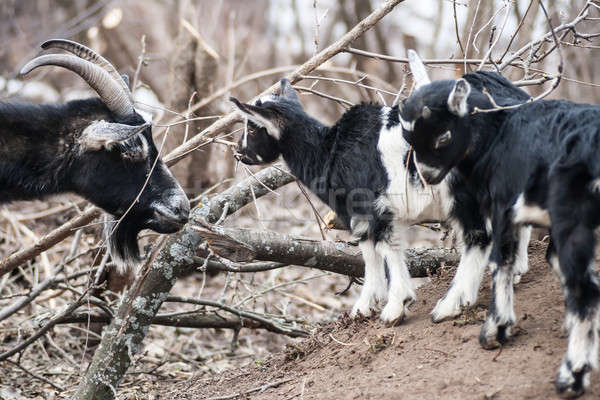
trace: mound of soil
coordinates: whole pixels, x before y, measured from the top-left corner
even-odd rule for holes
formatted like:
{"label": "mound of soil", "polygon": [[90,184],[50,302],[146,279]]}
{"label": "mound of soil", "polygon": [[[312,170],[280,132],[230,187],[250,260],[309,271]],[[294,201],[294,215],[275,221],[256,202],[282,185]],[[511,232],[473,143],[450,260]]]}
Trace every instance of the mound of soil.
{"label": "mound of soil", "polygon": [[[320,327],[312,337],[287,346],[286,350],[265,361],[256,360],[253,364],[210,377],[193,378],[187,381],[175,383],[162,382],[158,390],[160,399],[222,399],[233,398],[272,399],[398,399],[402,398],[439,399],[545,399],[556,397],[552,383],[566,346],[566,337],[562,330],[564,307],[558,281],[545,262],[545,243],[532,241],[529,249],[530,269],[516,288],[516,311],[519,319],[517,336],[500,350],[488,351],[481,349],[477,339],[489,299],[489,277],[484,282],[478,303],[456,320],[433,325],[429,318],[429,313],[437,300],[444,294],[453,275],[443,272],[418,289],[418,302],[412,306],[410,316],[399,327],[386,327],[375,318],[352,320],[345,314],[336,321]],[[593,373],[591,386],[585,398],[600,398],[600,374]]]}

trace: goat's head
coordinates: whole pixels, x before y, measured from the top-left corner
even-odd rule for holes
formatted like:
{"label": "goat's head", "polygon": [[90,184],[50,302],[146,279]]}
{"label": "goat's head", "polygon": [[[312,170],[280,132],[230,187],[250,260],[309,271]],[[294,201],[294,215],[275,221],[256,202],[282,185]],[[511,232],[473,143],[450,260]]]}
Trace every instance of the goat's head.
{"label": "goat's head", "polygon": [[432,83],[427,76],[424,65],[415,52],[409,49],[410,66],[417,86],[414,93],[400,105],[400,120],[403,130],[403,136],[413,148],[416,154],[417,165],[425,180],[431,184],[436,184],[442,181],[446,174],[463,159],[467,152],[470,144],[470,135],[468,129],[457,129],[463,123],[463,119],[468,116],[471,105],[467,102],[472,88],[465,79],[437,81]]}
{"label": "goat's head", "polygon": [[281,153],[280,141],[284,133],[303,121],[307,117],[303,109],[296,92],[287,79],[281,79],[280,93],[262,97],[253,104],[242,103],[234,98],[230,99],[247,119],[247,130],[242,135],[238,143],[238,152],[243,163],[251,165],[268,163],[274,161]]}
{"label": "goat's head", "polygon": [[53,40],[45,43],[42,48],[60,48],[76,55],[56,54],[44,55],[32,60],[23,67],[20,73],[25,74],[41,66],[54,65],[71,70],[83,78],[98,94],[102,103],[92,99],[68,103],[70,121],[66,121],[69,139],[73,145],[68,156],[69,161],[66,189],[75,192],[114,216],[118,220],[107,225],[109,249],[113,258],[121,268],[139,262],[139,249],[136,235],[143,229],[151,229],[159,233],[172,233],[177,231],[187,222],[189,213],[189,202],[183,190],[160,158],[153,140],[151,124],[147,122],[135,111],[127,79],[118,74],[115,68],[106,60],[86,47],[66,40]]}

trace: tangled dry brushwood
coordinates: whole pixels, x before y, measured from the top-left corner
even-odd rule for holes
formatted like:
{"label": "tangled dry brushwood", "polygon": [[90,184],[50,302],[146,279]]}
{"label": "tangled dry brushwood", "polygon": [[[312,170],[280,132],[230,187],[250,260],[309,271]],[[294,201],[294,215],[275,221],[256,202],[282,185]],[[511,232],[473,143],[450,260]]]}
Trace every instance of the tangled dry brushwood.
{"label": "tangled dry brushwood", "polygon": [[[353,243],[308,239],[262,231],[222,227],[225,219],[245,206],[293,181],[294,177],[279,167],[269,167],[200,203],[193,211],[192,222],[181,232],[150,248],[149,257],[129,291],[120,297],[101,285],[99,277],[108,260],[95,240],[80,234],[102,213],[93,207],[80,211],[81,204],[60,205],[42,217],[31,214],[31,218],[47,219],[59,215],[63,224],[40,239],[18,218],[11,219],[4,239],[18,249],[19,243],[33,242],[0,262],[0,289],[11,287],[10,294],[0,298],[0,343],[11,343],[9,348],[2,346],[0,361],[61,392],[72,385],[72,377],[61,378],[59,383],[22,362],[34,345],[49,359],[45,345],[57,352],[72,366],[71,375],[79,377],[86,345],[63,348],[55,343],[48,332],[63,326],[60,334],[69,335],[84,330],[85,341],[100,341],[97,331],[88,328],[91,324],[108,325],[97,350],[78,388],[75,399],[97,399],[112,398],[141,346],[150,324],[184,328],[220,328],[233,330],[232,350],[237,346],[237,334],[241,328],[258,329],[294,337],[307,335],[311,330],[309,324],[284,312],[258,312],[246,307],[271,293],[294,296],[282,290],[282,285],[302,284],[321,275],[302,277],[284,284],[273,284],[259,290],[252,288],[235,301],[225,298],[239,282],[234,276],[262,271],[273,271],[293,264],[356,278],[362,276],[362,260]],[[383,103],[396,102],[410,92],[406,77],[399,89],[369,75],[369,84],[365,83],[367,74],[354,69],[322,65],[336,55],[343,52],[387,62],[407,63],[408,59],[378,54],[350,47],[351,42],[373,26],[403,0],[389,0],[337,41],[301,65],[275,68],[259,72],[234,81],[193,105],[166,123],[157,125],[156,134],[167,134],[170,127],[192,121],[191,113],[221,98],[233,89],[256,79],[286,73],[292,82],[305,81],[310,83],[297,89],[349,106],[353,102],[314,88],[320,82],[350,86],[371,92]],[[540,85],[552,80],[553,75],[534,68],[556,50],[552,37],[559,34],[559,42],[579,45],[600,35],[579,33],[576,26],[589,19],[590,8],[598,7],[589,1],[575,19],[512,52],[507,51],[523,25],[526,13],[511,37],[507,48],[499,58],[493,59],[492,49],[499,42],[490,36],[490,48],[481,59],[467,59],[469,40],[463,49],[457,27],[456,34],[464,58],[423,60],[428,65],[489,65],[500,70],[511,67],[526,71],[520,85]],[[222,117],[164,157],[172,166],[199,148],[215,144],[232,147],[228,132],[240,117],[234,112]],[[425,276],[441,265],[451,265],[457,262],[457,254],[441,248],[408,252],[409,265],[414,276]],[[196,272],[202,276],[198,295],[192,298],[168,295],[176,279]],[[224,285],[220,293],[211,293],[219,302],[202,298],[208,274],[226,272]],[[196,307],[192,310],[157,313],[165,302],[167,308],[173,304],[186,304]],[[28,291],[12,291],[16,279],[25,279]],[[353,80],[327,77],[325,73],[359,77]],[[320,306],[309,299],[294,298],[316,308]],[[154,374],[163,364],[157,362],[156,367],[141,373]],[[279,86],[274,85],[256,97],[275,91]],[[319,250],[317,258],[308,255],[316,246]],[[75,238],[68,245],[63,241],[74,234]],[[142,53],[136,72],[144,65]],[[263,246],[266,240],[272,245],[268,252]],[[17,269],[20,274],[8,274]],[[64,223],[65,215],[72,217]]]}

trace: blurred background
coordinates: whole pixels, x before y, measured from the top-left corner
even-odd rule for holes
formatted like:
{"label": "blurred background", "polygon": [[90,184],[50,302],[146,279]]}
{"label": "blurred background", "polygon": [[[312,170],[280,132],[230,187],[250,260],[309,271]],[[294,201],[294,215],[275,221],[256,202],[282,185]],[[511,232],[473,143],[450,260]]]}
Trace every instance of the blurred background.
{"label": "blurred background", "polygon": [[[93,95],[85,83],[74,74],[57,68],[44,68],[26,77],[17,76],[20,66],[40,53],[40,44],[49,38],[66,38],[83,43],[100,53],[135,82],[136,106],[153,122],[157,145],[165,138],[164,155],[233,109],[228,96],[248,101],[344,34],[375,9],[382,1],[307,0],[1,0],[0,9],[0,100],[56,103]],[[403,58],[410,47],[427,59],[482,59],[494,43],[490,58],[499,62],[549,31],[548,24],[536,0],[407,0],[351,45],[356,49]],[[243,305],[252,311],[289,316],[289,320],[309,327],[349,310],[358,293],[356,286],[342,296],[334,294],[347,286],[347,278],[297,267],[292,267],[248,276],[193,276],[178,282],[173,292],[181,296],[200,296]],[[122,386],[126,391],[145,380],[180,379],[196,374],[211,373],[250,361],[257,363],[270,352],[280,350],[291,339],[270,333],[152,327],[135,367]],[[335,122],[350,104],[368,101],[390,104],[409,95],[413,84],[405,64],[342,52],[296,84],[307,112],[325,123]],[[294,183],[253,203],[225,223],[230,226],[273,230],[294,235],[321,238],[322,233],[307,198],[311,200],[322,217],[329,209],[310,194],[306,198]],[[236,165],[231,145],[239,136],[240,126],[220,138],[226,142],[206,144],[172,168],[194,204],[260,169]],[[596,36],[599,5],[592,3],[589,19],[578,24],[569,36],[561,36],[564,68],[562,83],[550,96],[599,103],[600,60]],[[27,246],[74,215],[81,201],[73,196],[61,196],[43,201],[10,204],[0,210],[0,257]],[[88,360],[99,330],[58,327],[35,349],[24,355],[23,362],[33,371],[53,371],[50,378],[64,386],[75,385]],[[75,239],[69,239],[0,281],[0,306],[10,303],[12,296],[37,285],[68,253]],[[35,329],[39,317],[65,304],[64,290],[31,305],[17,319],[0,322],[0,349],[9,349],[25,333]],[[524,51],[520,65],[503,71],[513,81],[543,80],[556,73],[561,58],[556,51],[539,58],[554,45],[550,41]],[[23,371],[0,363],[0,388],[10,388],[26,398],[50,390],[40,381],[31,381]],[[546,1],[551,24],[556,27],[574,20],[587,2],[583,0]],[[442,230],[415,227],[412,247],[452,246],[452,238]],[[454,78],[476,68],[477,64],[429,64],[429,73],[433,79]],[[94,226],[83,230],[81,252],[95,248],[101,240]],[[94,262],[88,254],[68,266],[74,272]],[[332,230],[323,233],[328,240],[349,239],[347,232]],[[205,118],[165,129],[165,125],[174,119]],[[181,305],[165,304],[163,312],[182,312]],[[544,92],[545,86],[525,86],[532,95]],[[157,238],[151,233],[143,235],[148,242]]]}

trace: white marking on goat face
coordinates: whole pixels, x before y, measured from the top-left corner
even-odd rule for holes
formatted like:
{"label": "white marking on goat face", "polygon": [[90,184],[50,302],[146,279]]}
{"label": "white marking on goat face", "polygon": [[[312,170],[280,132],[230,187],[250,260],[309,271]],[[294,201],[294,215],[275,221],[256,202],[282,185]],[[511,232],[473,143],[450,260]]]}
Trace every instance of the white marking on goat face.
{"label": "white marking on goat face", "polygon": [[551,223],[548,211],[541,208],[539,206],[525,203],[524,195],[521,193],[513,207],[514,214],[513,221],[516,224],[521,224],[526,223],[533,224],[545,227],[550,227]]}
{"label": "white marking on goat face", "polygon": [[277,101],[278,97],[278,96],[271,94],[270,95],[266,95],[261,97],[257,100],[255,104],[257,105],[263,103],[269,102],[273,102]]}
{"label": "white marking on goat face", "polygon": [[415,184],[414,179],[407,177],[406,158],[410,150],[410,146],[403,137],[401,125],[397,124],[388,129],[387,124],[391,110],[389,107],[383,107],[381,117],[382,128],[380,132],[377,146],[381,160],[387,173],[389,183],[384,194],[377,198],[375,204],[379,213],[393,209],[395,217],[400,221],[393,223],[419,222],[426,220],[445,220],[453,202],[448,190],[448,186],[445,182],[438,185],[425,188],[419,183]]}
{"label": "white marking on goat face", "polygon": [[417,156],[415,153],[415,161],[416,167],[423,178],[427,181],[430,180],[427,178],[434,178],[438,176],[442,173],[442,169],[430,166],[419,161]]}
{"label": "white marking on goat face", "polygon": [[251,114],[246,114],[250,120],[251,120],[260,127],[264,127],[269,135],[273,137],[274,139],[279,140],[281,135],[281,131],[279,127],[272,121],[258,114],[253,113]]}
{"label": "white marking on goat face", "polygon": [[401,118],[403,117],[399,116],[399,118],[401,125],[404,131],[411,132],[414,130],[415,121],[407,121]]}

